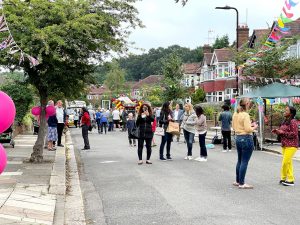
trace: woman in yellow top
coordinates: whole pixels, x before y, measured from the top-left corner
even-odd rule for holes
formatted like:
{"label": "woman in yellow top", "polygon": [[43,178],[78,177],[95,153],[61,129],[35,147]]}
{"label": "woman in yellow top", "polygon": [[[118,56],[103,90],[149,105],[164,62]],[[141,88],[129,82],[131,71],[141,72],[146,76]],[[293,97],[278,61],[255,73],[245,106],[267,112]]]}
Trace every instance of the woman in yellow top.
{"label": "woman in yellow top", "polygon": [[253,139],[252,134],[257,127],[257,123],[253,126],[252,126],[249,114],[247,112],[250,106],[250,102],[248,98],[243,98],[239,103],[238,111],[234,113],[233,117],[233,121],[232,125],[236,135],[236,145],[238,157],[236,168],[236,182],[233,183],[234,186],[238,186],[241,189],[253,189],[253,186],[245,183],[245,177],[249,160],[250,160],[254,147]]}

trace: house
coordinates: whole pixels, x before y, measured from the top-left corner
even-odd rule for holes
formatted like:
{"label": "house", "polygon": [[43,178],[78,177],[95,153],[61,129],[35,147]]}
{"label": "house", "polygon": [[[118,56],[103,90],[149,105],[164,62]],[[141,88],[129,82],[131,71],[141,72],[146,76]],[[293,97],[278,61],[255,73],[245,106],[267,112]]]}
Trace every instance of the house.
{"label": "house", "polygon": [[100,100],[105,93],[109,92],[109,89],[104,85],[99,86],[95,85],[91,85],[89,89],[89,91],[87,97],[88,100]]}
{"label": "house", "polygon": [[235,63],[233,62],[234,54],[233,50],[224,48],[225,49],[215,49],[213,53],[206,52],[204,55],[203,60],[201,64],[200,75],[200,81],[199,85],[206,93],[206,98],[207,102],[221,102],[227,99],[230,99],[236,96],[237,92],[237,77],[235,69]]}
{"label": "house", "polygon": [[142,99],[145,95],[147,91],[147,87],[160,86],[161,86],[161,82],[163,78],[163,76],[161,75],[151,75],[139,81],[132,85],[131,90],[131,97],[135,99]]}
{"label": "house", "polygon": [[201,64],[199,63],[185,63],[187,64],[183,64],[183,78],[182,83],[187,87],[197,87],[200,82],[200,75],[199,70],[200,72]]}

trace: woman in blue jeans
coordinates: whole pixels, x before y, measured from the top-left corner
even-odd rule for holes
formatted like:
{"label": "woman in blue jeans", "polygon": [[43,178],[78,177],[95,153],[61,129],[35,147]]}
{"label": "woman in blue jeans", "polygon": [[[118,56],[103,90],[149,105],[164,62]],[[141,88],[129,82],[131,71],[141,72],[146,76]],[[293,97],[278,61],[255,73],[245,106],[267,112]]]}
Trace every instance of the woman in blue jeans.
{"label": "woman in blue jeans", "polygon": [[[172,159],[170,153],[171,144],[173,135],[169,133],[166,132],[167,128],[169,124],[169,121],[173,121],[173,114],[171,109],[170,102],[165,102],[162,107],[160,115],[159,126],[164,128],[165,132],[165,134],[166,135],[162,136],[160,148],[160,160],[163,161],[169,160],[170,162]],[[166,144],[166,159],[164,156],[164,148]]]}
{"label": "woman in blue jeans", "polygon": [[238,157],[236,168],[236,180],[232,185],[237,186],[241,189],[253,189],[253,186],[245,183],[245,177],[249,160],[250,160],[254,147],[253,138],[252,134],[257,127],[257,124],[251,124],[250,115],[246,112],[249,110],[250,102],[248,98],[242,98],[239,104],[238,110],[234,113],[233,118],[233,128],[235,132],[236,136],[236,145]]}

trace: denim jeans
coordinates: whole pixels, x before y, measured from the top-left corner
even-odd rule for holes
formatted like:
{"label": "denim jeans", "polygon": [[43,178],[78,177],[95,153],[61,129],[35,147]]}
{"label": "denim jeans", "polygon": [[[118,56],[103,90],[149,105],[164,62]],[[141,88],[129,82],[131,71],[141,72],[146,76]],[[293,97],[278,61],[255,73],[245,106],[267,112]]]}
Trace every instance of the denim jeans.
{"label": "denim jeans", "polygon": [[237,135],[236,138],[236,145],[238,157],[238,159],[236,167],[236,182],[242,185],[245,183],[245,177],[247,169],[248,163],[250,159],[254,148],[253,139],[252,135]]}
{"label": "denim jeans", "polygon": [[187,145],[188,151],[187,156],[192,156],[192,150],[194,138],[195,134],[185,130],[186,129],[183,129],[184,135],[185,140]]}
{"label": "denim jeans", "polygon": [[205,134],[199,134],[199,138],[200,152],[200,156],[204,158],[207,158],[207,150],[205,142],[206,134],[208,133],[203,133]]}
{"label": "denim jeans", "polygon": [[173,135],[169,133],[165,132],[165,134],[166,135],[162,136],[160,148],[160,159],[164,157],[164,149],[165,145],[167,145],[166,148],[167,153],[166,156],[168,159],[170,156],[170,152],[172,137]]}

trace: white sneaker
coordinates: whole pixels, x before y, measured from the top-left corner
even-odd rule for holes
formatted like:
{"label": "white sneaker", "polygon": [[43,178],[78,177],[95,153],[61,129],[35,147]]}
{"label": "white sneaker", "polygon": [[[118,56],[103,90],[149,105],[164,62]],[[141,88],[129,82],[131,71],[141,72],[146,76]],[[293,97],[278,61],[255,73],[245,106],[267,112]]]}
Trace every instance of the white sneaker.
{"label": "white sneaker", "polygon": [[231,150],[231,149],[227,151],[229,152],[233,151]]}
{"label": "white sneaker", "polygon": [[201,158],[200,157],[199,162],[207,162],[207,158]]}
{"label": "white sneaker", "polygon": [[185,158],[184,156],[184,160],[188,160],[189,159],[187,155]]}
{"label": "white sneaker", "polygon": [[223,153],[227,153],[227,150],[222,150]]}
{"label": "white sneaker", "polygon": [[200,161],[201,157],[198,157],[193,160],[197,161]]}
{"label": "white sneaker", "polygon": [[193,157],[192,156],[188,156],[188,160],[193,160]]}

